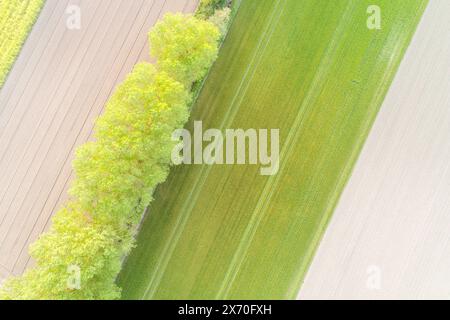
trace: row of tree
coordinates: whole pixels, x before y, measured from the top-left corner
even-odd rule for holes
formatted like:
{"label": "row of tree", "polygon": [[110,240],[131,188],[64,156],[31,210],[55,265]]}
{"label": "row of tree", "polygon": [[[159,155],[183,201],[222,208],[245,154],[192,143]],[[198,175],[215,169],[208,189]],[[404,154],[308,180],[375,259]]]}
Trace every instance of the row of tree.
{"label": "row of tree", "polygon": [[149,36],[152,47],[152,55],[158,62],[154,65],[147,63],[138,64],[127,78],[116,90],[108,102],[104,113],[96,123],[94,141],[81,146],[77,151],[73,165],[76,177],[70,190],[71,200],[54,217],[51,229],[30,247],[30,252],[37,265],[20,277],[8,279],[0,290],[0,299],[114,299],[120,297],[120,290],[115,283],[123,259],[134,245],[134,233],[144,210],[149,204],[156,186],[166,179],[170,165],[171,153],[174,143],[171,138],[174,130],[184,126],[188,118],[192,97],[192,85],[203,78],[216,58],[220,36],[219,29],[212,23],[200,18],[178,14],[168,14],[154,27]]}

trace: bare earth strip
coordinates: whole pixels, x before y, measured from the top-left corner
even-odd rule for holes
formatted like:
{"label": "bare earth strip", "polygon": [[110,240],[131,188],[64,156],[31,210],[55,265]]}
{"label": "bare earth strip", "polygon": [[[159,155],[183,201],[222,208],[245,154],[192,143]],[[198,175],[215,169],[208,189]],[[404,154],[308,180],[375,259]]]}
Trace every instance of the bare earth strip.
{"label": "bare earth strip", "polygon": [[[10,274],[21,274],[31,262],[26,248],[48,227],[50,218],[67,198],[67,189],[72,175],[71,164],[75,148],[90,138],[94,121],[99,114],[115,86],[119,83],[138,61],[149,60],[147,34],[152,25],[166,12],[191,12],[195,10],[198,0],[48,0],[4,86],[0,92],[0,279]],[[69,15],[66,11],[69,5],[78,5],[81,10],[81,29],[71,31],[66,24]]]}
{"label": "bare earth strip", "polygon": [[397,299],[448,299],[450,295],[450,41],[450,2],[446,0],[431,0],[377,119],[352,176],[346,188],[307,276],[299,297],[301,299],[323,298],[328,299],[376,299],[380,298]]}

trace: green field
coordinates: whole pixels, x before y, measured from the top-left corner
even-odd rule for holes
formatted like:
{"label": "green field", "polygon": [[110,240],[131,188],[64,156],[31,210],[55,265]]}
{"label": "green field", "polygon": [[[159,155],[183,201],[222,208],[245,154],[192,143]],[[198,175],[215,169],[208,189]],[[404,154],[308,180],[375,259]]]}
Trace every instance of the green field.
{"label": "green field", "polygon": [[123,288],[123,299],[230,299],[295,298],[323,233],[411,38],[427,2],[420,0],[377,0],[376,4],[381,8],[381,30],[367,28],[367,9],[374,1],[352,0],[244,0],[213,69],[193,110],[191,120],[203,120],[204,128],[280,128],[280,170],[276,176],[260,176],[260,165],[187,165],[173,168],[167,182],[158,189],[138,236],[138,245],[127,261],[118,281]]}
{"label": "green field", "polygon": [[21,48],[45,1],[43,0],[1,0],[0,3],[0,88],[1,88],[7,76],[10,69],[19,53]]}

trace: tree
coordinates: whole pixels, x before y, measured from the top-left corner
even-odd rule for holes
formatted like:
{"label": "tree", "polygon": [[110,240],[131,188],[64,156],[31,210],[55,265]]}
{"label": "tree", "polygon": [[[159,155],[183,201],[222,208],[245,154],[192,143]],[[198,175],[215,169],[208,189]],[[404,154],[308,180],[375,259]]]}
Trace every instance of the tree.
{"label": "tree", "polygon": [[151,45],[151,55],[157,59],[157,65],[159,70],[167,72],[172,77],[176,80],[182,83],[189,89],[194,82],[201,80],[206,74],[213,61],[217,58],[218,47],[217,44],[220,37],[219,31],[212,23],[198,19],[192,16],[187,16],[180,14],[167,14],[160,22],[155,25],[149,36]]}
{"label": "tree", "polygon": [[172,150],[176,143],[172,139],[173,130],[183,127],[188,119],[192,82],[202,79],[216,57],[219,33],[214,24],[178,14],[166,16],[155,28],[151,35],[155,56],[159,59],[156,68],[148,63],[139,63],[116,90],[106,105],[105,112],[96,123],[94,140],[78,148],[73,164],[75,177],[70,190],[72,200],[54,216],[51,229],[31,246],[30,253],[36,261],[36,267],[28,271],[21,277],[9,279],[0,289],[0,299],[111,299],[120,297],[120,290],[114,282],[120,269],[122,258],[127,255],[134,243],[134,232],[144,210],[149,204],[156,186],[166,180],[169,171]]}

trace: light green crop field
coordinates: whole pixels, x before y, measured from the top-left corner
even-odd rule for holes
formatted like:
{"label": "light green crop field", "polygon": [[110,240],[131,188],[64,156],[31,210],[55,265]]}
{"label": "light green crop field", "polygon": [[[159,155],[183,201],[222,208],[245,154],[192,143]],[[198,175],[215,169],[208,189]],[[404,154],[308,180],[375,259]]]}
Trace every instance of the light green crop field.
{"label": "light green crop field", "polygon": [[277,175],[261,176],[258,165],[185,165],[173,168],[167,182],[158,189],[138,236],[138,246],[127,260],[118,282],[123,288],[123,299],[291,299],[296,297],[312,258],[388,89],[427,3],[422,0],[375,0],[381,11],[381,29],[368,29],[368,8],[374,0],[244,0],[222,49],[193,110],[191,121],[202,120],[204,128],[280,129],[280,167]]}
{"label": "light green crop field", "polygon": [[2,87],[8,74],[18,55],[23,44],[27,37],[29,32],[35,21],[45,1],[46,0],[1,0],[0,3],[0,88]]}

